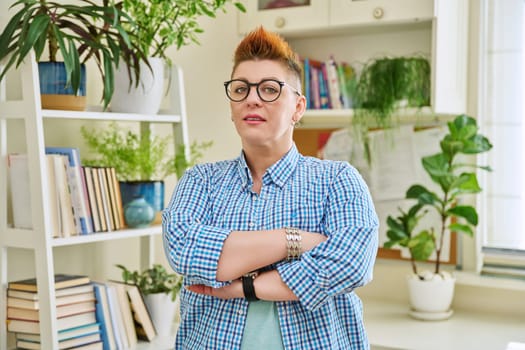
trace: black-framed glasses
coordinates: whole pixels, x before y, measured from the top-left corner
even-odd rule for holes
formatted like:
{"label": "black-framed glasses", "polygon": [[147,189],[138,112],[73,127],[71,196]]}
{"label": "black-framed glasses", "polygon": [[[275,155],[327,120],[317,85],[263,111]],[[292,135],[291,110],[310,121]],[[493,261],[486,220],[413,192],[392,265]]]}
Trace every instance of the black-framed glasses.
{"label": "black-framed glasses", "polygon": [[246,99],[250,92],[252,86],[256,87],[257,94],[262,101],[267,102],[272,102],[276,100],[280,97],[282,91],[282,87],[286,85],[297,95],[301,96],[300,92],[285,82],[272,79],[264,79],[257,83],[251,83],[242,79],[234,79],[224,83],[226,94],[231,101],[240,102]]}

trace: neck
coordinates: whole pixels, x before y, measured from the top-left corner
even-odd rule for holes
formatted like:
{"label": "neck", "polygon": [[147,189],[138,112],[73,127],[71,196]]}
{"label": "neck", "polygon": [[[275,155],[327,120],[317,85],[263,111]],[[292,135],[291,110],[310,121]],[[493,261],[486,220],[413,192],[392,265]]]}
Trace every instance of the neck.
{"label": "neck", "polygon": [[254,180],[261,180],[266,170],[274,164],[279,160],[289,151],[292,146],[292,142],[281,147],[270,147],[262,146],[264,147],[253,146],[243,147],[243,149],[247,164]]}

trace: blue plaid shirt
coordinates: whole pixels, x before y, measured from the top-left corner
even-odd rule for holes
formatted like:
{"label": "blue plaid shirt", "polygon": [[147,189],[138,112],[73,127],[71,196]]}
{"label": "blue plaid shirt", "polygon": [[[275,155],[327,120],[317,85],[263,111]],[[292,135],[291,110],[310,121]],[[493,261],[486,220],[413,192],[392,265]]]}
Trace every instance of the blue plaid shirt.
{"label": "blue plaid shirt", "polygon": [[[174,270],[183,275],[185,285],[198,284],[219,287],[228,284],[216,280],[217,265],[224,241],[232,230],[259,230],[276,229],[289,226],[326,235],[329,239],[303,255],[300,260],[292,262],[282,261],[271,267],[277,269],[282,279],[300,300],[296,301],[277,302],[281,331],[285,348],[290,350],[309,349],[369,349],[368,340],[363,326],[362,303],[353,290],[370,282],[378,244],[378,221],[368,189],[358,172],[346,162],[331,161],[302,156],[294,146],[286,155],[265,172],[260,195],[251,190],[253,182],[243,154],[238,159],[196,166],[186,172],[178,184],[169,205],[163,212],[164,245],[167,257]],[[225,300],[190,292],[183,289],[181,293],[181,322],[175,344],[176,349],[234,350],[240,348],[249,303],[240,298]]]}

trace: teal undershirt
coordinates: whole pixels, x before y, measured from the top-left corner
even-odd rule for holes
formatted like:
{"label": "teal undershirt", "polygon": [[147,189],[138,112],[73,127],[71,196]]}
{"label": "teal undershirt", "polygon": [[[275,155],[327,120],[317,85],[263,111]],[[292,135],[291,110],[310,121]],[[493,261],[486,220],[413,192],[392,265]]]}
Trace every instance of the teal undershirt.
{"label": "teal undershirt", "polygon": [[241,346],[241,350],[266,350],[270,349],[275,350],[284,350],[280,328],[277,307],[274,302],[258,300],[260,301],[250,302]]}

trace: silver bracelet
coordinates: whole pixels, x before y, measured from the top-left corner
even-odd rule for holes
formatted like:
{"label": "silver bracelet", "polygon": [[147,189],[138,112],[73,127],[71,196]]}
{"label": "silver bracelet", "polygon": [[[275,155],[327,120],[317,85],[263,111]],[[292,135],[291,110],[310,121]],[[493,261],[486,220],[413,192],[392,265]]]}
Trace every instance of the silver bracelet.
{"label": "silver bracelet", "polygon": [[302,246],[301,242],[302,238],[299,229],[292,227],[286,227],[285,230],[287,245],[287,260],[289,261],[301,258],[302,250]]}

